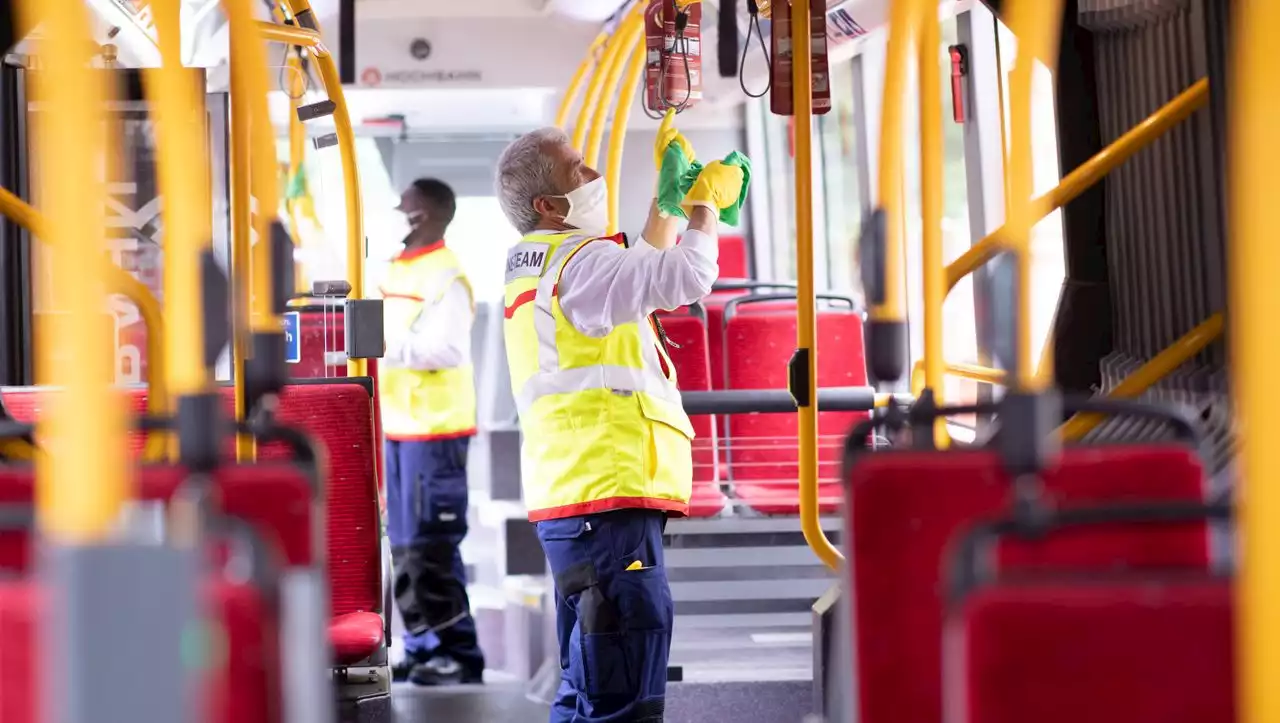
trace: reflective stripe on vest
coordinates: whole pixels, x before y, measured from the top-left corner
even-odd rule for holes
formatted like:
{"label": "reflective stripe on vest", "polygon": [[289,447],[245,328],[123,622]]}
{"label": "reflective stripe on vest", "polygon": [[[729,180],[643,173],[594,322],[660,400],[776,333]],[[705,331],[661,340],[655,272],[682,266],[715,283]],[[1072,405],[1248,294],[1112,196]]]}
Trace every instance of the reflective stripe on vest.
{"label": "reflective stripe on vest", "polygon": [[617,326],[605,337],[593,338],[579,332],[562,313],[557,289],[562,269],[585,244],[617,241],[562,234],[530,234],[508,252],[504,331],[513,390],[521,420],[524,499],[531,520],[551,519],[621,508],[648,508],[686,514],[692,479],[690,440],[695,436],[681,405],[674,369],[649,321],[642,319]]}
{"label": "reflective stripe on vest", "polygon": [[[472,365],[466,364],[454,368],[426,371],[383,366],[378,377],[384,430],[388,439],[399,441],[446,439],[474,435],[476,425],[476,401]],[[461,281],[471,295],[470,284],[453,252],[441,244],[425,251],[393,261],[386,280],[380,288],[384,303],[384,323],[387,335],[407,335],[426,309],[440,301],[453,283]]]}

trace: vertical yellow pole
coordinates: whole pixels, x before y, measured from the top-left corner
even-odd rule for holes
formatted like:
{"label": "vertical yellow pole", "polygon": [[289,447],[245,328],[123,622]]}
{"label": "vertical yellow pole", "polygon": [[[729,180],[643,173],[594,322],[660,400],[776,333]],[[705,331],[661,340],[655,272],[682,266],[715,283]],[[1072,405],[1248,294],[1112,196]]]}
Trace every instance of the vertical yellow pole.
{"label": "vertical yellow pole", "polygon": [[1237,642],[1241,723],[1273,723],[1280,720],[1280,688],[1275,677],[1280,673],[1280,620],[1275,609],[1280,597],[1280,471],[1280,413],[1280,379],[1274,369],[1280,354],[1280,339],[1274,331],[1275,318],[1280,317],[1280,284],[1276,283],[1275,270],[1280,267],[1280,249],[1275,238],[1275,213],[1280,197],[1276,190],[1275,174],[1280,165],[1280,98],[1275,91],[1274,29],[1280,21],[1280,4],[1273,2],[1235,2],[1231,89],[1229,182],[1231,210],[1230,291],[1233,399],[1240,420],[1241,454],[1240,528],[1242,547],[1238,591]]}
{"label": "vertical yellow pole", "polygon": [[645,47],[642,36],[633,40],[633,48],[625,71],[622,89],[618,97],[618,101],[611,130],[606,167],[609,215],[608,234],[618,233],[622,161],[625,139],[635,93],[643,75],[645,63]]}
{"label": "vertical yellow pole", "polygon": [[844,557],[828,539],[820,524],[817,473],[817,441],[816,324],[814,280],[812,162],[812,108],[813,98],[810,0],[793,0],[792,5],[792,79],[795,116],[795,198],[798,290],[797,347],[807,351],[808,404],[798,408],[799,424],[799,499],[802,531],[810,547],[824,564],[833,569],[838,568]]}
{"label": "vertical yellow pole", "polygon": [[110,330],[100,322],[106,305],[105,282],[110,262],[103,248],[106,197],[102,164],[106,162],[104,74],[90,71],[85,50],[92,40],[85,4],[71,0],[23,0],[18,7],[23,26],[41,26],[45,32],[41,50],[42,72],[35,75],[36,91],[47,108],[38,114],[33,165],[40,166],[40,196],[45,203],[49,251],[57,283],[50,289],[56,308],[66,316],[41,315],[41,326],[35,338],[38,383],[61,386],[40,426],[49,454],[38,455],[37,511],[41,530],[58,544],[88,545],[106,539],[130,490],[126,473],[125,404],[112,387]]}
{"label": "vertical yellow pole", "polygon": [[147,94],[156,114],[157,156],[157,174],[164,204],[162,209],[166,233],[164,275],[165,315],[168,321],[164,356],[167,362],[170,389],[177,396],[195,395],[203,391],[209,380],[203,357],[203,314],[201,294],[200,254],[208,248],[210,208],[209,170],[205,152],[202,88],[196,83],[197,75],[182,66],[180,47],[180,19],[178,2],[162,2],[152,5],[162,59],[161,68],[143,71]]}
{"label": "vertical yellow pole", "polygon": [[[365,245],[361,189],[355,145],[355,136],[338,69],[333,57],[324,48],[315,48],[312,52],[328,97],[336,105],[333,115],[343,170],[347,227],[347,280],[351,287],[350,299],[365,299],[364,280]],[[308,0],[287,0],[289,7],[301,26],[321,31]],[[367,376],[367,359],[349,359],[348,364],[348,376]]]}
{"label": "vertical yellow pole", "polygon": [[[250,137],[252,124],[243,74],[238,67],[246,62],[241,51],[245,38],[233,29],[231,33],[230,134],[231,175],[230,182],[232,233],[232,250],[231,254],[233,301],[232,357],[235,419],[242,422],[247,416],[245,394],[245,372],[250,326],[250,299],[252,284],[251,231],[251,172],[252,146]],[[252,460],[255,449],[251,435],[238,435],[236,439],[237,460]]]}
{"label": "vertical yellow pole", "polygon": [[[933,392],[935,402],[942,406],[945,396],[945,364],[943,346],[943,308],[947,290],[941,228],[943,201],[943,119],[941,73],[939,53],[941,43],[937,7],[933,2],[918,3],[918,41],[921,183],[922,211],[922,267],[924,302],[923,342],[924,346],[925,386]],[[945,418],[935,419],[934,438],[939,449],[945,449],[949,444]]]}
{"label": "vertical yellow pole", "polygon": [[1017,325],[1016,385],[1022,391],[1042,391],[1046,386],[1046,380],[1052,378],[1051,366],[1043,377],[1034,362],[1035,345],[1031,332],[1031,276],[1032,272],[1031,235],[1033,220],[1032,196],[1033,192],[1032,91],[1036,58],[1042,59],[1052,74],[1056,69],[1057,46],[1063,9],[1062,0],[1013,0],[1008,7],[1009,26],[1017,40],[1017,56],[1010,78],[1010,121],[1009,186],[1011,195],[1007,213],[1005,246],[1016,255],[1018,296]]}

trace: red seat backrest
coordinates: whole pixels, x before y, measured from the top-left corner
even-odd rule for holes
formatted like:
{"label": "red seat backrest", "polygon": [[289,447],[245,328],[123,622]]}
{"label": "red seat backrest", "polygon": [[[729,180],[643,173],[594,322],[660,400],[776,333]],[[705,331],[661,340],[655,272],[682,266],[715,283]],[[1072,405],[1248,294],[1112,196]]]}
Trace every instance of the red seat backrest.
{"label": "red seat backrest", "polygon": [[969,596],[949,622],[946,678],[949,699],[947,723],[1230,723],[1235,720],[1234,689],[1233,617],[1230,581],[1177,579],[999,584]]}
{"label": "red seat backrest", "polygon": [[[942,719],[941,650],[945,553],[957,533],[984,519],[1002,516],[1009,507],[1012,484],[996,452],[983,450],[947,452],[877,452],[864,455],[851,468],[846,528],[848,532],[860,714],[861,723],[925,723]],[[1203,499],[1204,475],[1199,459],[1188,448],[1168,446],[1082,447],[1065,450],[1054,468],[1042,474],[1045,493],[1059,507],[1107,502]],[[1208,561],[1208,531],[1203,523],[1135,531],[1122,526],[1098,527],[1055,536],[1039,544],[1003,542],[999,551],[999,564],[1030,568],[1204,567]]]}
{"label": "red seat backrest", "polygon": [[[661,312],[659,316],[663,329],[673,345],[669,349],[669,354],[676,369],[679,387],[683,391],[707,391],[711,389],[710,370],[707,341],[707,329],[704,319],[691,313],[685,312]],[[697,436],[693,445],[693,463],[694,481],[708,481],[717,479],[716,458],[716,437],[713,417],[709,415],[696,415],[689,418]]]}
{"label": "red seat backrest", "polygon": [[[199,719],[213,723],[266,723],[279,718],[273,714],[273,703],[278,701],[272,680],[280,680],[273,672],[278,657],[273,647],[276,640],[275,627],[269,624],[269,608],[259,591],[248,585],[217,581],[205,583],[202,595],[206,616],[220,624],[223,656],[214,655],[219,664],[206,669],[207,686],[202,692],[205,715]],[[0,647],[0,721],[7,723],[38,723],[47,719],[40,713],[40,647],[37,643],[39,617],[46,608],[41,592],[33,580],[0,580],[0,639],[6,641]]]}
{"label": "red seat backrest", "polygon": [[[778,302],[776,310],[770,308],[772,301],[743,307],[726,322],[726,389],[787,389],[787,365],[796,347],[796,315],[794,302]],[[795,414],[730,415],[725,435],[730,454],[729,472],[734,482],[757,480],[782,485],[794,485],[799,475],[797,452],[798,420]],[[820,311],[817,322],[817,382],[820,387],[865,386],[867,382],[861,315],[850,311]],[[867,417],[865,412],[820,412],[818,416],[819,448],[819,479],[834,482],[839,478],[839,463],[843,437],[853,425]]]}
{"label": "red seat backrest", "polygon": [[733,235],[719,235],[719,257],[718,255],[719,271],[719,278],[728,279],[741,279],[750,277],[746,240],[743,236]]}
{"label": "red seat backrest", "polygon": [[[291,383],[282,391],[277,417],[281,423],[301,429],[327,447],[327,474],[324,483],[326,518],[326,548],[332,614],[377,610],[381,599],[380,533],[373,410],[369,390],[357,380],[343,378],[312,383]],[[12,416],[23,421],[33,421],[42,409],[49,390],[35,389],[7,389],[3,399]],[[257,457],[263,461],[291,459],[292,452],[283,444],[273,443],[260,446]],[[131,407],[138,414],[146,409],[146,389],[128,388]],[[141,434],[130,434],[130,453],[139,455],[143,442]],[[226,412],[232,414],[234,390],[223,386]],[[232,442],[228,440],[228,458],[232,457]]]}

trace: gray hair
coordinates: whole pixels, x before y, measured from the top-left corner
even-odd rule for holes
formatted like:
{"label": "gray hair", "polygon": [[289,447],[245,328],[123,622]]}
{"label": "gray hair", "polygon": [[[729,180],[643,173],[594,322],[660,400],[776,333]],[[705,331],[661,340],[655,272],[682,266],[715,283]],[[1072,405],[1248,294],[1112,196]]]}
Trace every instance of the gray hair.
{"label": "gray hair", "polygon": [[495,187],[500,205],[508,221],[523,235],[535,230],[540,217],[533,207],[534,198],[544,195],[554,195],[557,191],[553,177],[554,166],[551,155],[546,152],[546,146],[570,142],[568,135],[557,127],[547,127],[527,133],[510,144],[498,158]]}

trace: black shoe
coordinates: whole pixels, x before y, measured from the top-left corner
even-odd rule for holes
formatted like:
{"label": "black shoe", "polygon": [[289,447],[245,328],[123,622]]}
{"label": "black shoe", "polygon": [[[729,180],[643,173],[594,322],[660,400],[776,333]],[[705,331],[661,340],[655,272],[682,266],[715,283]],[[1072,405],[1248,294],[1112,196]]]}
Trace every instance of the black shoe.
{"label": "black shoe", "polygon": [[435,656],[426,662],[414,666],[408,677],[409,681],[416,685],[433,687],[438,686],[483,684],[483,671],[468,670],[454,659],[446,656]]}
{"label": "black shoe", "polygon": [[415,667],[420,665],[425,661],[412,655],[406,655],[401,661],[391,666],[392,682],[405,682],[409,679]]}

